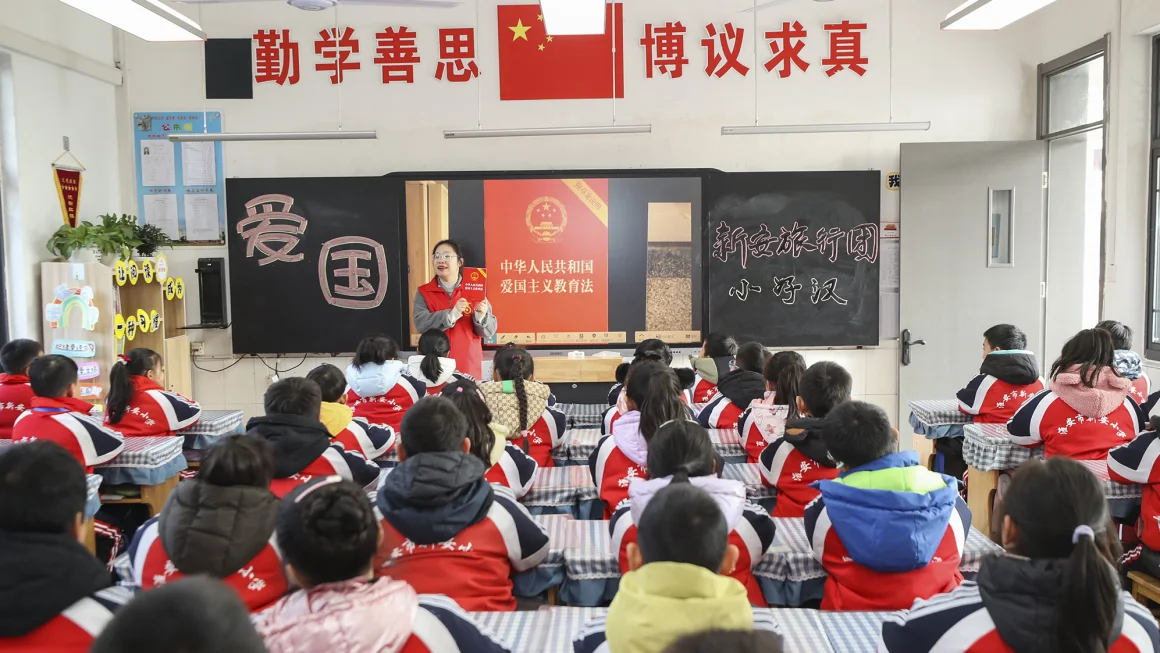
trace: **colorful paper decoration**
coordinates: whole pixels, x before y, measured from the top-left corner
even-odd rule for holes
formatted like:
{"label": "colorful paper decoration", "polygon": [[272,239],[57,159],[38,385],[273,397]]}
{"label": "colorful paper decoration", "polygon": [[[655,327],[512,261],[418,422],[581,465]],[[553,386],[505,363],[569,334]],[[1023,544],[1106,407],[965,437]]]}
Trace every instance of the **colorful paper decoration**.
{"label": "colorful paper decoration", "polygon": [[182,299],[184,296],[185,287],[183,279],[180,277],[178,277],[175,282],[175,295],[177,299]]}
{"label": "colorful paper decoration", "polygon": [[171,277],[166,279],[165,280],[165,298],[168,300],[173,300],[175,296],[175,286],[176,280]]}
{"label": "colorful paper decoration", "polygon": [[114,266],[114,274],[115,280],[118,286],[124,286],[128,280],[128,268],[123,260],[117,260]]}
{"label": "colorful paper decoration", "polygon": [[128,274],[129,281],[132,285],[136,285],[139,275],[139,269],[136,261],[131,260],[127,262]]}
{"label": "colorful paper decoration", "polygon": [[147,283],[153,283],[155,267],[153,262],[149,260],[145,260],[140,263],[141,273],[146,284]]}
{"label": "colorful paper decoration", "polygon": [[167,280],[168,276],[168,262],[166,257],[162,254],[157,254],[155,266],[156,268],[156,276],[159,282],[163,282]]}
{"label": "colorful paper decoration", "polygon": [[45,317],[52,329],[68,327],[68,317],[71,309],[76,308],[81,311],[81,327],[89,331],[94,330],[100,314],[99,308],[93,302],[94,292],[90,285],[82,288],[70,288],[65,284],[61,284],[55,289],[53,302],[45,306]]}
{"label": "colorful paper decoration", "polygon": [[151,310],[150,317],[151,331],[156,332],[160,331],[161,323],[161,316],[157,310]]}
{"label": "colorful paper decoration", "polygon": [[139,326],[135,318],[130,317],[126,319],[125,332],[125,339],[128,341],[134,341]]}
{"label": "colorful paper decoration", "polygon": [[100,367],[98,362],[94,361],[78,362],[78,376],[79,380],[87,380],[97,378],[100,374]]}
{"label": "colorful paper decoration", "polygon": [[114,319],[114,336],[117,341],[120,341],[124,339],[126,335],[126,326],[127,326],[125,317],[121,314],[117,314]]}
{"label": "colorful paper decoration", "polygon": [[50,352],[53,354],[58,354],[76,358],[91,358],[95,356],[96,352],[96,343],[92,341],[82,340],[61,339],[53,341]]}
{"label": "colorful paper decoration", "polygon": [[138,309],[136,313],[136,319],[138,330],[142,333],[146,333],[150,331],[151,322],[148,315],[144,309]]}

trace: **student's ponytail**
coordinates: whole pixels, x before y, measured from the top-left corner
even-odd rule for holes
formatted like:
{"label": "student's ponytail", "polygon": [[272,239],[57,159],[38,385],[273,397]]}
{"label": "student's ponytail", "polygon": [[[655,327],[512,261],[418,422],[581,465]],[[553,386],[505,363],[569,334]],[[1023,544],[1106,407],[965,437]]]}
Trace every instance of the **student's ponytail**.
{"label": "student's ponytail", "polygon": [[764,368],[763,375],[767,382],[773,385],[775,394],[773,405],[785,405],[789,408],[788,417],[791,419],[799,417],[796,398],[800,393],[799,389],[801,381],[806,371],[805,361],[799,353],[792,351],[783,351],[775,354],[769,358]]}
{"label": "student's ponytail", "polygon": [[1053,363],[1050,374],[1053,380],[1061,373],[1069,372],[1073,367],[1079,367],[1078,373],[1082,385],[1088,388],[1093,388],[1104,368],[1109,368],[1114,372],[1115,345],[1112,335],[1107,331],[1098,328],[1081,330],[1063,346],[1060,357]]}
{"label": "student's ponytail", "polygon": [[441,396],[447,398],[465,417],[467,424],[467,435],[471,443],[471,454],[483,461],[485,468],[491,469],[491,452],[495,445],[495,435],[490,426],[493,417],[490,409],[479,393],[478,385],[468,380],[464,379],[445,385],[441,392]]}
{"label": "student's ponytail", "polygon": [[695,477],[712,476],[716,471],[716,457],[714,447],[707,431],[699,423],[686,419],[676,419],[665,424],[656,431],[648,445],[647,466],[650,476],[654,478],[673,476],[673,483]]}
{"label": "student's ponytail", "polygon": [[529,421],[528,402],[525,384],[525,380],[530,379],[534,373],[534,364],[530,355],[526,350],[508,343],[496,355],[494,361],[495,368],[501,380],[512,382],[517,401],[519,414],[519,431],[525,431],[532,425]]}
{"label": "student's ponytail", "polygon": [[440,376],[442,372],[442,365],[441,358],[449,356],[450,352],[450,340],[444,331],[439,329],[430,329],[421,335],[418,345],[418,352],[423,355],[419,370],[428,381],[435,382]]}
{"label": "student's ponytail", "polygon": [[1056,617],[1057,631],[1046,635],[1055,639],[1056,650],[1066,653],[1107,653],[1117,614],[1120,588],[1114,565],[1119,553],[1119,544],[1111,526],[1104,492],[1095,476],[1080,463],[1066,458],[1053,458],[1043,462],[1033,460],[1021,466],[1013,476],[1004,500],[1008,515],[1016,528],[1016,541],[1008,546],[1012,554],[1035,559],[1066,560]]}
{"label": "student's ponytail", "polygon": [[110,369],[109,390],[106,400],[106,413],[111,424],[119,423],[127,410],[134,393],[134,388],[131,377],[136,376],[142,376],[159,366],[162,358],[154,351],[146,348],[136,348],[125,354],[118,355],[118,360]]}
{"label": "student's ponytail", "polygon": [[633,400],[641,414],[640,423],[640,432],[647,444],[662,425],[671,420],[689,418],[689,413],[681,398],[681,388],[675,373],[666,365],[651,362],[638,365],[630,373],[626,392]]}

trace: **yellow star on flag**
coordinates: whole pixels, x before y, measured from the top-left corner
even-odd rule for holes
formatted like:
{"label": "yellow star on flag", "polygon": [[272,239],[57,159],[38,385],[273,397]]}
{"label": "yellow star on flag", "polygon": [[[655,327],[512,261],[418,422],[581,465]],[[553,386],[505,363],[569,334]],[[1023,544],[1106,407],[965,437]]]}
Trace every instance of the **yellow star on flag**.
{"label": "yellow star on flag", "polygon": [[508,27],[514,32],[513,41],[521,38],[526,41],[528,40],[526,34],[531,28],[530,26],[524,26],[522,23],[522,19],[519,19],[516,26]]}
{"label": "yellow star on flag", "polygon": [[543,16],[542,14],[538,14],[537,18],[541,23],[543,20]]}
{"label": "yellow star on flag", "polygon": [[544,51],[545,50],[545,46],[542,42],[538,47],[539,52],[540,51]]}
{"label": "yellow star on flag", "polygon": [[550,35],[548,35],[546,39],[547,41],[547,42],[551,43],[553,41],[553,37]]}

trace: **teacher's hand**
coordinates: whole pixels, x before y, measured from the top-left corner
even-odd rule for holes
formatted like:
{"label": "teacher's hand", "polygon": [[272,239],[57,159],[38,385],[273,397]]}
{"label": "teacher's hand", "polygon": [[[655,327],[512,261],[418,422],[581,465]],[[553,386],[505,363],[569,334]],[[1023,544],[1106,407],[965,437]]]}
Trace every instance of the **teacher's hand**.
{"label": "teacher's hand", "polygon": [[465,298],[460,298],[454,306],[455,311],[457,316],[464,316],[470,314],[470,304]]}
{"label": "teacher's hand", "polygon": [[488,313],[490,309],[490,305],[487,299],[483,299],[475,308],[475,313],[478,319],[483,319]]}

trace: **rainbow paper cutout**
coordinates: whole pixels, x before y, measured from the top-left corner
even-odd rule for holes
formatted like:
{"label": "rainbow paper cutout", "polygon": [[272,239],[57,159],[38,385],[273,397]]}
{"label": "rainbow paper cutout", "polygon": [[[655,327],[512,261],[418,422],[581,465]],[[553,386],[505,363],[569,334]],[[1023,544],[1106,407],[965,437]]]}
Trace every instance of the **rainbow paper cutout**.
{"label": "rainbow paper cutout", "polygon": [[64,283],[55,289],[53,302],[45,306],[45,316],[51,329],[68,328],[70,311],[75,307],[81,311],[82,327],[88,331],[94,331],[100,314],[99,308],[93,304],[93,289],[89,285],[82,288],[70,288]]}

